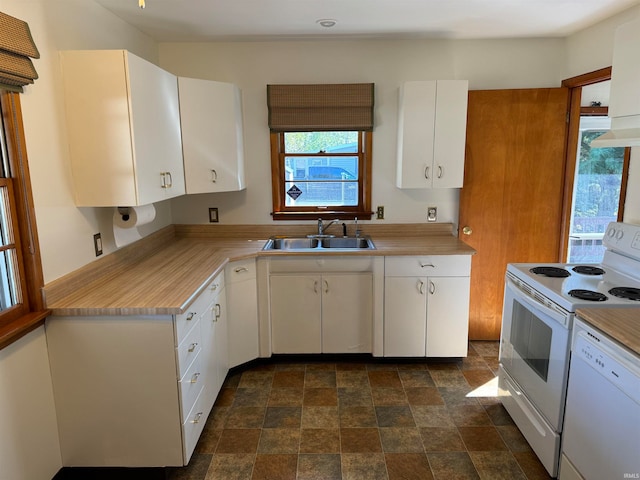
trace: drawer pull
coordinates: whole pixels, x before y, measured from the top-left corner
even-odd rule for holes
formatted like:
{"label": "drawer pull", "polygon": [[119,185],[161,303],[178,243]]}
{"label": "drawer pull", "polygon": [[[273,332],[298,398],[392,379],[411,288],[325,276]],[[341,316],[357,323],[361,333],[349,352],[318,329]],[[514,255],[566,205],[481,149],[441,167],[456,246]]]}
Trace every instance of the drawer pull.
{"label": "drawer pull", "polygon": [[431,263],[423,263],[421,262],[420,264],[421,268],[429,267],[434,268],[436,268],[434,267],[436,266]]}
{"label": "drawer pull", "polygon": [[198,344],[199,343],[192,343],[189,347],[188,352],[194,352]]}
{"label": "drawer pull", "polygon": [[248,268],[244,267],[238,267],[234,269],[234,272],[237,273],[248,272]]}
{"label": "drawer pull", "polygon": [[186,318],[186,321],[191,321],[196,314],[196,312],[189,312],[189,313]]}
{"label": "drawer pull", "polygon": [[190,422],[194,424],[200,423],[199,422],[203,414],[203,412],[198,412],[194,417],[194,419]]}
{"label": "drawer pull", "polygon": [[194,373],[190,381],[190,383],[194,384],[195,383],[197,382],[200,375],[200,372],[195,372],[197,373]]}

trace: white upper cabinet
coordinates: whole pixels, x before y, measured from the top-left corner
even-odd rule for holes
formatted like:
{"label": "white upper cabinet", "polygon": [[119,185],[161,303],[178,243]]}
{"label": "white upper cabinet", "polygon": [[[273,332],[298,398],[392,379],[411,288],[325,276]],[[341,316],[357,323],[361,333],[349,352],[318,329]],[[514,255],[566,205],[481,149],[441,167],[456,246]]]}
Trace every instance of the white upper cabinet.
{"label": "white upper cabinet", "polygon": [[463,185],[468,89],[468,80],[439,80],[437,81],[415,81],[407,82],[400,88],[398,119],[397,158],[397,172],[396,185],[400,188],[459,188]]}
{"label": "white upper cabinet", "polygon": [[191,194],[217,192],[237,191],[245,188],[244,167],[242,108],[240,90],[236,85],[214,81],[179,77],[178,81],[185,177],[186,181],[186,193]]}
{"label": "white upper cabinet", "polygon": [[185,194],[178,99],[177,77],[124,50],[100,50],[96,51],[64,51],[60,54],[63,73],[64,96],[76,206],[131,206],[148,204]]}

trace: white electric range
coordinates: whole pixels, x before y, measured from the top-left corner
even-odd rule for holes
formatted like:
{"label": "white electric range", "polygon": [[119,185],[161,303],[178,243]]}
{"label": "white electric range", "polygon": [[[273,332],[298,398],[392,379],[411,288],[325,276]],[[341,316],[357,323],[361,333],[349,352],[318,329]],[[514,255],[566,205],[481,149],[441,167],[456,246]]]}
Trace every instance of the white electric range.
{"label": "white electric range", "polygon": [[600,264],[522,263],[507,265],[500,349],[499,386],[501,401],[550,474],[556,477],[558,470],[568,371],[571,333],[576,308],[629,307],[640,307],[640,226],[613,222],[607,228],[603,242],[606,249]]}

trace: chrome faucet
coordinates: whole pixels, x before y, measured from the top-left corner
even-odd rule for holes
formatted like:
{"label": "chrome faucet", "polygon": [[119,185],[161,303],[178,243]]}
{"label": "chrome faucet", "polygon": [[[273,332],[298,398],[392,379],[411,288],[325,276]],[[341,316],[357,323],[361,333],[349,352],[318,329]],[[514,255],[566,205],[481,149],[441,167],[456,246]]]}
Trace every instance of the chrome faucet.
{"label": "chrome faucet", "polygon": [[322,220],[320,217],[318,220],[318,231],[317,235],[320,236],[324,235],[324,233],[329,227],[335,223],[337,223],[339,220],[336,219],[329,222],[328,224],[324,225]]}

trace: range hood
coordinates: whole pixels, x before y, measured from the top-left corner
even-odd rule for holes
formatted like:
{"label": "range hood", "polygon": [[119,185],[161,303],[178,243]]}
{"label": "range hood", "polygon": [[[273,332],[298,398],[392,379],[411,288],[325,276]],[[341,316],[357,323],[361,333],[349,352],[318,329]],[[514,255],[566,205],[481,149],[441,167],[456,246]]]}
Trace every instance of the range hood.
{"label": "range hood", "polygon": [[635,147],[640,146],[640,115],[635,116],[623,117],[613,117],[611,123],[611,129],[607,132],[591,141],[590,146],[594,148],[611,147]]}
{"label": "range hood", "polygon": [[640,57],[637,53],[637,49],[640,44],[640,18],[622,25],[616,30],[614,44],[612,67],[609,112],[611,119],[611,130],[590,142],[592,147],[635,147],[640,146]]}

